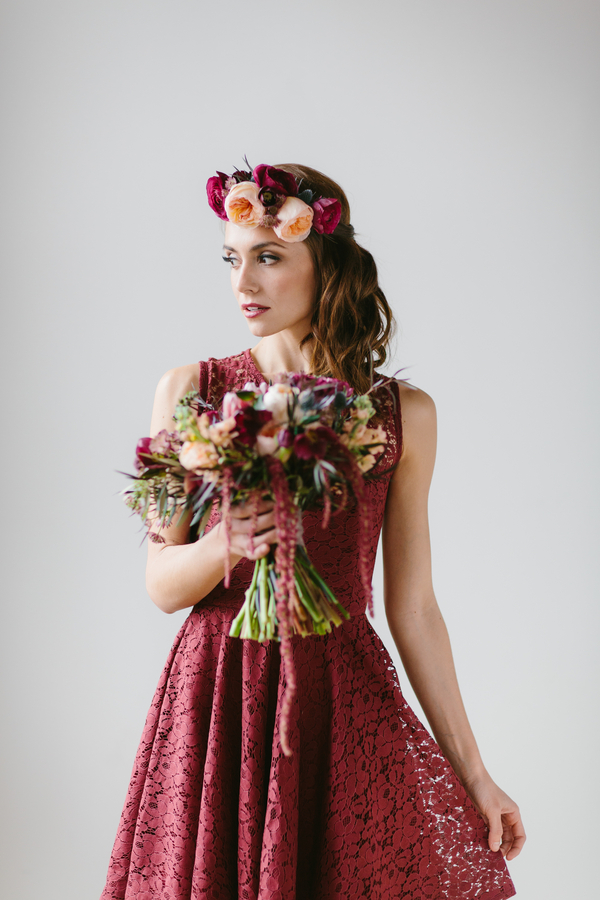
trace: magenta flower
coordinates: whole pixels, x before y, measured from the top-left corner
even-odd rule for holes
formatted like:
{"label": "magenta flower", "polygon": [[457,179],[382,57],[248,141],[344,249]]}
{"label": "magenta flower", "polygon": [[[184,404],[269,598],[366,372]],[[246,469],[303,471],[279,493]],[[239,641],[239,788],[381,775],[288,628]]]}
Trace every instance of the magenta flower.
{"label": "magenta flower", "polygon": [[314,215],[312,226],[317,233],[322,234],[332,234],[335,230],[340,220],[342,211],[340,201],[332,198],[321,198],[312,204]]}
{"label": "magenta flower", "polygon": [[228,218],[224,208],[224,202],[228,192],[227,182],[230,177],[218,171],[217,175],[209,178],[206,186],[209,205],[214,212],[223,220],[227,221]]}

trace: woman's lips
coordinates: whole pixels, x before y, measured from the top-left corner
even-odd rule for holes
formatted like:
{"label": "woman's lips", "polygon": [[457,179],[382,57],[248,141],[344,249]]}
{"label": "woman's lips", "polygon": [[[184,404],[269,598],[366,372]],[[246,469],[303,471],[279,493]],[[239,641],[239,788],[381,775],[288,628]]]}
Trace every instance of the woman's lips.
{"label": "woman's lips", "polygon": [[269,309],[269,307],[264,307],[257,304],[249,304],[242,307],[243,312],[246,318],[252,318],[256,317],[260,315]]}

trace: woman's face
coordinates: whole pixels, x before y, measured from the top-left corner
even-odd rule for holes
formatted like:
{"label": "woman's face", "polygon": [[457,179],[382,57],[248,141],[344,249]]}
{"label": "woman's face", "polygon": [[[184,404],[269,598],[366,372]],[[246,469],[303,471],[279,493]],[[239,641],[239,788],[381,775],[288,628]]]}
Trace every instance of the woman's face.
{"label": "woman's face", "polygon": [[304,242],[289,243],[279,240],[271,228],[244,228],[228,223],[225,230],[224,258],[231,269],[231,281],[234,294],[253,335],[263,337],[289,329],[299,343],[310,331],[310,324],[315,298],[315,281],[314,268],[311,254]]}

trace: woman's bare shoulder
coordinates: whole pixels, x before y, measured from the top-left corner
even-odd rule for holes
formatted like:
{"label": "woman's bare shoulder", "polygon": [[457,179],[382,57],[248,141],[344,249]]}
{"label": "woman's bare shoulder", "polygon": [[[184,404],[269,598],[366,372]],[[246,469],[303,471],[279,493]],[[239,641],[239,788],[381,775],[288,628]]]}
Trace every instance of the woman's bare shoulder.
{"label": "woman's bare shoulder", "polygon": [[437,417],[435,404],[431,396],[424,391],[407,383],[399,382],[400,400],[402,420],[404,451],[403,457],[415,451],[420,454],[426,451],[435,453],[437,429]]}
{"label": "woman's bare shoulder", "polygon": [[400,402],[402,413],[403,423],[411,423],[424,425],[434,423],[436,418],[436,409],[435,404],[431,396],[421,389],[401,381],[399,382]]}
{"label": "woman's bare shoulder", "polygon": [[199,370],[198,362],[168,370],[161,378],[156,389],[152,416],[151,431],[152,436],[164,428],[171,431],[173,414],[178,401],[190,391],[198,390]]}

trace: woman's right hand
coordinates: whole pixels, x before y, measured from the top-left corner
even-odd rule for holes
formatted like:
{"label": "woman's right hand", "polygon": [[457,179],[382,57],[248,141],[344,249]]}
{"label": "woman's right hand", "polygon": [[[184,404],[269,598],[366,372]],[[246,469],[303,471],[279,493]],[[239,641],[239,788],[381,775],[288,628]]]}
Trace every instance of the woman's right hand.
{"label": "woman's right hand", "polygon": [[[277,542],[274,513],[274,502],[270,499],[261,499],[255,509],[253,501],[232,505],[230,513],[230,552],[238,556],[247,558],[254,561],[267,555],[270,549],[270,545]],[[218,527],[221,531],[224,526],[220,522]]]}

